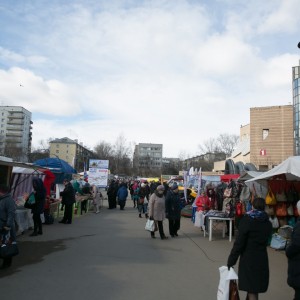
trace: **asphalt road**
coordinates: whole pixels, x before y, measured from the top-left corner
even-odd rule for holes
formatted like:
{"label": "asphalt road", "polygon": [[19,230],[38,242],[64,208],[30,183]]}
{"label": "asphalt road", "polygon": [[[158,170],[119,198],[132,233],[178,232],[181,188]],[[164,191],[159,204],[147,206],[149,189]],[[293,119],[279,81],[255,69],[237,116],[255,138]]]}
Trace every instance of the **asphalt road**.
{"label": "asphalt road", "polygon": [[[182,218],[181,227],[179,237],[162,240],[157,235],[157,239],[151,239],[149,233],[144,230],[146,218],[139,219],[137,210],[132,207],[132,201],[128,200],[124,211],[107,209],[107,200],[98,215],[91,212],[74,218],[74,222],[70,225],[60,224],[56,220],[54,225],[44,225],[44,235],[35,237],[29,237],[30,232],[26,232],[19,239],[20,255],[14,258],[12,267],[6,271],[0,270],[0,287],[1,299],[17,300],[90,299],[118,300],[209,299],[216,299],[219,277],[218,268],[225,264],[233,243],[221,237],[221,231],[214,232],[213,241],[209,242],[207,235],[205,239],[199,229],[194,227],[190,219]],[[260,295],[260,300],[293,299],[293,290],[286,284],[287,262],[284,253],[269,249],[270,271],[270,284],[268,292]],[[165,232],[168,236],[167,221],[164,222]],[[241,299],[245,299],[245,293],[240,292]]]}

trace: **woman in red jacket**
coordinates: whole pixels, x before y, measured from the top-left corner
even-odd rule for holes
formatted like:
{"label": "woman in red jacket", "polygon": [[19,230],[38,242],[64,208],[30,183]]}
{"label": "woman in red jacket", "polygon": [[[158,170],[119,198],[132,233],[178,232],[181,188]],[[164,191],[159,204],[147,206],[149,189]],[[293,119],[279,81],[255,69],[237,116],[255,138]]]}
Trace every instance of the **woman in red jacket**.
{"label": "woman in red jacket", "polygon": [[210,202],[208,196],[207,196],[205,191],[204,191],[202,192],[201,192],[200,196],[197,197],[195,204],[197,207],[197,211],[206,211],[210,210]]}

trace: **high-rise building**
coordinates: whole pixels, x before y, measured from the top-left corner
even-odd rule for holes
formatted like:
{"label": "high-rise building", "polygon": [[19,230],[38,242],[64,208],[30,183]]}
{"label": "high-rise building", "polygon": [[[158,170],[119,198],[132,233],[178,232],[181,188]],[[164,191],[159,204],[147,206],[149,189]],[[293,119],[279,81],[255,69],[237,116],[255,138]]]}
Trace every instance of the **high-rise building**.
{"label": "high-rise building", "polygon": [[12,157],[15,159],[23,161],[27,161],[28,154],[31,150],[32,134],[32,127],[31,112],[22,107],[18,106],[0,106],[0,155],[4,155]]}
{"label": "high-rise building", "polygon": [[152,171],[160,171],[162,167],[162,156],[163,146],[162,144],[140,143],[139,144],[135,146],[135,148],[133,158],[133,165],[136,170],[140,173],[152,173]]}
{"label": "high-rise building", "polygon": [[293,118],[294,138],[294,151],[295,155],[300,155],[300,105],[299,107],[300,101],[299,102],[300,94],[300,63],[299,61],[299,66],[296,66],[291,69],[293,69],[292,76],[293,97]]}

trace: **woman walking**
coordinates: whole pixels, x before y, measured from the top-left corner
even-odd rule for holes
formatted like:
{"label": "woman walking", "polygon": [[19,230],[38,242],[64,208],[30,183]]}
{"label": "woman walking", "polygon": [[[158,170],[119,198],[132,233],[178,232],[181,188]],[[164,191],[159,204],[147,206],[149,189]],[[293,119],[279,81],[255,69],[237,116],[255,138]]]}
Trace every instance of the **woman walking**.
{"label": "woman walking", "polygon": [[178,186],[175,182],[173,185],[167,193],[166,198],[166,218],[168,219],[169,223],[169,232],[172,238],[173,237],[178,236],[178,233],[177,233],[180,228],[181,209],[180,202],[180,197],[178,193]]}
{"label": "woman walking", "polygon": [[[163,185],[159,185],[156,189],[154,193],[151,195],[148,206],[149,210],[149,216],[150,220],[154,220],[155,221],[156,229],[158,226],[159,233],[162,240],[168,239],[167,238],[164,233],[163,225],[163,221],[165,218],[165,203],[164,190],[165,190]],[[154,231],[151,231],[151,237],[155,239],[155,235]]]}
{"label": "woman walking", "polygon": [[[33,190],[32,194],[33,194],[35,199],[35,203],[30,205],[31,210],[33,219],[34,226],[34,230],[32,234],[29,235],[31,236],[43,235],[42,227],[42,223],[40,215],[44,212],[44,209],[46,197],[46,190],[42,181],[41,178],[35,177],[34,177],[32,181]],[[28,192],[24,196],[25,199],[28,200],[29,196]]]}
{"label": "woman walking", "polygon": [[258,294],[266,292],[269,284],[269,267],[267,250],[268,240],[272,232],[272,227],[267,214],[265,211],[265,199],[261,198],[255,198],[252,204],[253,210],[249,211],[240,221],[238,236],[230,253],[227,264],[228,268],[233,267],[240,256],[238,274],[238,279],[239,289],[247,292],[247,300],[258,300]]}

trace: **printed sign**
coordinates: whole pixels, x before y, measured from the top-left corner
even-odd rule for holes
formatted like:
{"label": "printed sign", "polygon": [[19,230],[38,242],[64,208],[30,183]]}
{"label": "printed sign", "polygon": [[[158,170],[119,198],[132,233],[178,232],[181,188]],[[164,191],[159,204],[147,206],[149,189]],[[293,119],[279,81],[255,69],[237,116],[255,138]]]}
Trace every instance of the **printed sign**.
{"label": "printed sign", "polygon": [[92,185],[96,185],[99,187],[105,187],[107,186],[108,178],[108,169],[89,168],[89,175],[88,182]]}
{"label": "printed sign", "polygon": [[108,169],[109,165],[109,160],[104,160],[90,159],[89,162],[89,168],[95,168],[104,169]]}

